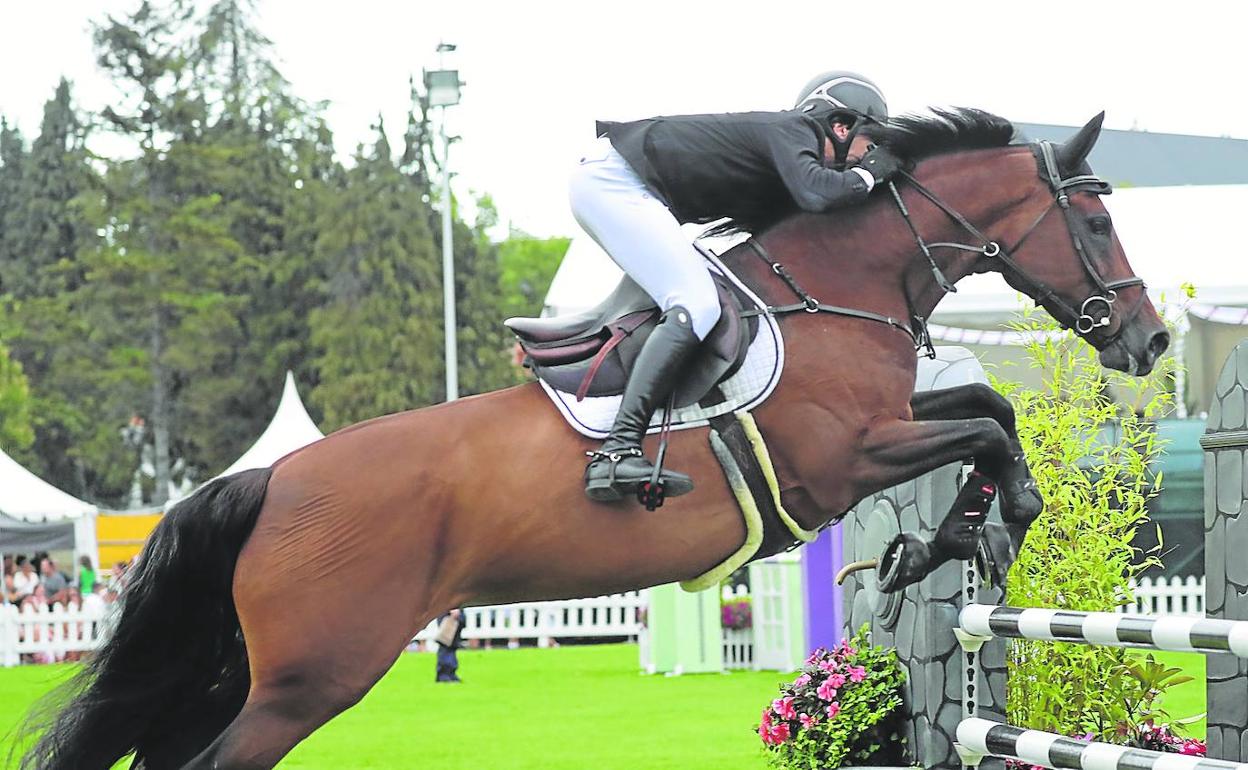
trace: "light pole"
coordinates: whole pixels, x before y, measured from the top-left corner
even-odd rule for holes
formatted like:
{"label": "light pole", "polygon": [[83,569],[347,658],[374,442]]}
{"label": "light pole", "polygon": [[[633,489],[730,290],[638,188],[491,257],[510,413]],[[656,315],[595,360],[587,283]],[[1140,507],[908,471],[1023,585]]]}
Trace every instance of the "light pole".
{"label": "light pole", "polygon": [[458,104],[460,100],[460,89],[463,84],[459,79],[458,70],[443,69],[443,55],[456,49],[455,45],[443,42],[438,44],[439,70],[424,71],[424,80],[429,106],[441,108],[440,134],[443,148],[442,170],[443,174],[442,249],[443,265],[446,401],[456,400],[458,393],[456,325],[455,290],[452,239],[452,211],[449,160],[449,150],[452,139],[446,134],[446,108]]}

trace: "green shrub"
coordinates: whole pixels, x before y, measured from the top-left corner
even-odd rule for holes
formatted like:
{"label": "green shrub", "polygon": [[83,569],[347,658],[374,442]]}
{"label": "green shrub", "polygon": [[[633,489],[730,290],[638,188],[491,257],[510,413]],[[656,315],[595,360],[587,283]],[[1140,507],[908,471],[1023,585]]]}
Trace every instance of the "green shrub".
{"label": "green shrub", "polygon": [[[1045,339],[1027,346],[1026,364],[1045,373],[1041,387],[1034,391],[994,376],[993,383],[1015,406],[1020,440],[1047,505],[1032,527],[1007,582],[1008,603],[1013,606],[1057,608],[1084,611],[1109,611],[1134,602],[1130,581],[1148,567],[1159,564],[1156,553],[1142,554],[1131,545],[1136,532],[1149,523],[1145,503],[1159,492],[1162,479],[1149,468],[1162,449],[1152,423],[1170,407],[1173,359],[1165,357],[1151,376],[1136,379],[1102,369],[1089,345],[1029,318],[1016,325],[1017,330],[1047,332]],[[1013,724],[1070,735],[1091,734],[1108,741],[1161,714],[1154,700],[1166,686],[1183,680],[1172,673],[1165,677],[1125,649],[1017,640],[1009,646],[1008,718]],[[1119,402],[1107,397],[1111,387]]]}

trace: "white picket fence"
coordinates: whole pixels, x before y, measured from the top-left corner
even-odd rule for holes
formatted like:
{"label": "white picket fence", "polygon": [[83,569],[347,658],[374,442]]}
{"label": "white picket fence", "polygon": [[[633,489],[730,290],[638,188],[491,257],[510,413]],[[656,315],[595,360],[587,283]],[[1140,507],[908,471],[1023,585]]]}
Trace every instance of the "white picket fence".
{"label": "white picket fence", "polygon": [[[644,592],[633,592],[586,599],[524,603],[466,608],[462,638],[493,641],[536,640],[539,647],[549,647],[556,638],[636,637],[642,625],[642,612],[648,604]],[[428,645],[436,634],[437,624],[433,622],[415,636],[414,641]]]}
{"label": "white picket fence", "polygon": [[[562,638],[636,638],[644,642],[644,611],[648,603],[644,590],[595,598],[466,608],[463,638],[494,641],[533,640],[543,648]],[[27,659],[45,660],[63,657],[65,653],[97,649],[106,633],[108,607],[98,604],[86,607],[56,605],[38,611],[28,605],[21,612],[13,605],[0,606],[0,666],[14,666]],[[1191,577],[1167,579],[1142,579],[1135,588],[1136,605],[1119,610],[1127,614],[1204,616],[1204,578]],[[723,629],[723,658],[726,669],[751,669],[754,663],[754,629],[735,630]],[[429,646],[437,628],[432,623],[413,639],[417,647]],[[738,586],[735,592],[727,588],[722,591],[724,600],[748,596],[744,586]]]}
{"label": "white picket fence", "polygon": [[108,607],[101,602],[82,607],[73,602],[67,607],[59,603],[38,609],[30,605],[21,608],[11,605],[0,606],[0,666],[9,667],[25,662],[23,657],[36,662],[49,662],[63,658],[66,653],[95,650],[102,643],[107,631]]}
{"label": "white picket fence", "polygon": [[1158,615],[1165,614],[1192,617],[1203,617],[1205,613],[1205,578],[1193,576],[1182,578],[1177,576],[1168,579],[1162,578],[1158,579],[1142,578],[1135,586],[1134,590],[1136,601],[1135,605],[1120,608],[1120,613],[1136,615]]}

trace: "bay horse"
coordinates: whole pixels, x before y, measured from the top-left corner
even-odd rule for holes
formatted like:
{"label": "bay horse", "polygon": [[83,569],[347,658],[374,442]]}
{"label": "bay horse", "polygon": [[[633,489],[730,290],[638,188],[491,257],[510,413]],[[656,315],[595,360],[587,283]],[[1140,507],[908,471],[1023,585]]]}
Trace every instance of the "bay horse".
{"label": "bay horse", "polygon": [[[600,505],[585,500],[581,475],[584,453],[595,444],[568,427],[536,383],[379,418],[343,429],[264,468],[214,480],[168,511],[144,547],[111,637],[45,714],[43,735],[23,758],[24,768],[104,769],[129,753],[142,768],[270,768],[314,730],[358,701],[387,671],[417,631],[451,607],[602,595],[688,579],[713,567],[742,544],[746,527],[701,428],[673,433],[669,451],[696,480],[698,489],[651,513],[632,501]],[[897,318],[926,319],[943,295],[936,271],[952,282],[974,272],[997,271],[1099,350],[1102,365],[1137,375],[1147,374],[1168,344],[1168,333],[1128,262],[1099,195],[1108,189],[1085,166],[1103,114],[1065,143],[1045,150],[1014,143],[1011,123],[982,111],[961,109],[896,119],[871,131],[875,141],[916,162],[910,176],[858,207],[820,215],[793,211],[755,232],[762,251],[737,246],[721,259],[773,307],[792,303],[794,290],[778,278],[780,263],[807,297]],[[768,443],[786,510],[806,529],[818,528],[870,494],[966,457],[1000,482],[1006,511],[1033,506],[1009,404],[982,385],[953,389],[911,402],[916,369],[914,339],[883,323],[819,312],[781,315],[787,367],[774,393],[753,414]]]}

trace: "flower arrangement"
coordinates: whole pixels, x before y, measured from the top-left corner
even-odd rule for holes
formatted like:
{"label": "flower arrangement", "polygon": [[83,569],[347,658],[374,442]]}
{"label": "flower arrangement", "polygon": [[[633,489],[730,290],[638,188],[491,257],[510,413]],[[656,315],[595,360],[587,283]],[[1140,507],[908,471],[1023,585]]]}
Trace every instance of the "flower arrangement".
{"label": "flower arrangement", "polygon": [[796,680],[780,687],[780,696],[764,708],[758,733],[766,749],[769,765],[786,770],[821,770],[856,764],[880,763],[882,751],[893,750],[885,764],[898,764],[902,739],[894,733],[892,717],[902,702],[900,691],[905,675],[894,650],[870,646],[867,626],[831,650],[819,648],[810,655]]}
{"label": "flower arrangement", "polygon": [[750,597],[740,597],[724,601],[721,605],[721,619],[723,628],[735,630],[744,630],[752,628],[752,613]]}

